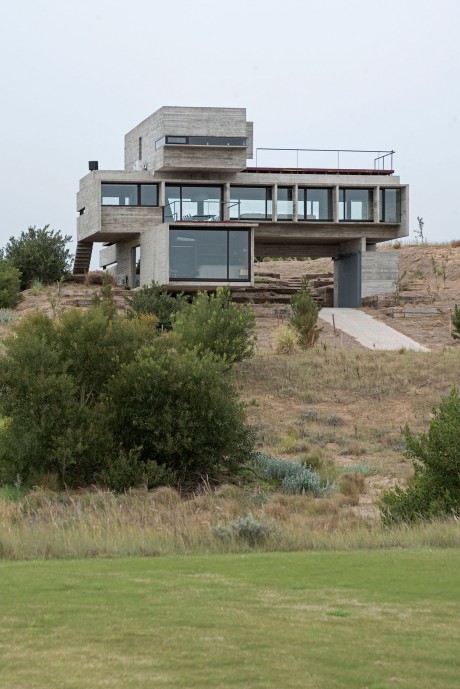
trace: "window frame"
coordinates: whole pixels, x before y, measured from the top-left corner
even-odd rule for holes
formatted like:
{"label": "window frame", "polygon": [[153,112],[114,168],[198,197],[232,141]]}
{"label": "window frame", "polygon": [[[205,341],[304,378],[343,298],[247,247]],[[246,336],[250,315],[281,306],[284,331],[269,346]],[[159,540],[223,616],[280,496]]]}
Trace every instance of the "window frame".
{"label": "window frame", "polygon": [[[158,183],[142,182],[111,182],[101,181],[100,206],[106,208],[106,207],[115,208],[135,208],[139,207],[150,208],[154,208],[159,207],[159,187]],[[118,186],[125,186],[136,187],[136,204],[128,204],[124,205],[116,204],[104,204],[102,200],[103,198],[102,194],[103,186],[111,186],[109,185]],[[156,187],[156,204],[142,204],[142,192],[141,187],[143,186]]]}
{"label": "window frame", "polygon": [[[212,226],[208,227],[198,227],[189,226],[185,227],[170,227],[168,238],[168,264],[170,264],[170,244],[171,232],[202,231],[204,232],[217,231],[226,233],[226,250],[227,254],[226,259],[226,278],[206,278],[188,277],[180,278],[176,277],[172,278],[170,274],[170,265],[168,267],[169,282],[183,282],[216,283],[251,282],[253,269],[252,262],[252,243],[251,230],[246,228],[239,229],[236,227],[217,228]],[[237,278],[230,278],[229,273],[230,267],[229,256],[230,232],[234,232],[247,233],[248,249],[248,273],[247,277]]]}

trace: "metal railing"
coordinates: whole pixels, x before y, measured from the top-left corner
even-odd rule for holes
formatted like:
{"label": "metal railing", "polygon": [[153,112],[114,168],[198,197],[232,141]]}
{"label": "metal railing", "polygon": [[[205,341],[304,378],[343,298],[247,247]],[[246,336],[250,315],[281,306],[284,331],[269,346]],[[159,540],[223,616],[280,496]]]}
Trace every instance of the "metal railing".
{"label": "metal railing", "polygon": [[[393,160],[394,150],[378,150],[356,149],[327,149],[305,148],[286,148],[260,147],[256,150],[255,160],[256,166],[258,168],[259,156],[259,152],[265,152],[270,151],[295,153],[296,159],[296,163],[293,169],[301,169],[299,165],[299,154],[305,153],[326,154],[333,154],[333,165],[324,166],[325,168],[339,172],[346,169],[363,169],[362,166],[356,167],[352,167],[341,164],[341,154],[342,156],[342,162],[345,154],[374,154],[373,163],[373,167],[365,169],[385,170],[385,159],[390,158],[390,169],[393,170]],[[302,165],[302,168],[307,168],[307,165]],[[319,166],[310,166],[316,168]]]}

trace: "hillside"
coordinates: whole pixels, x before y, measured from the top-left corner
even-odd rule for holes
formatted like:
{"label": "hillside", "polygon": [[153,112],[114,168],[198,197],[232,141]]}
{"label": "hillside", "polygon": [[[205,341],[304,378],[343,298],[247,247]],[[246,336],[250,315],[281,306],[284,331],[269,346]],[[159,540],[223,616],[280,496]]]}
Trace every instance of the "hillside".
{"label": "hillside", "polygon": [[[403,455],[404,446],[403,431],[406,422],[415,431],[425,430],[432,409],[460,378],[460,346],[450,337],[450,311],[460,296],[460,248],[447,245],[401,246],[399,284],[394,294],[376,300],[376,307],[365,307],[368,312],[432,349],[428,355],[411,352],[380,352],[363,349],[354,339],[339,332],[334,335],[331,327],[324,324],[320,340],[314,349],[289,356],[275,354],[274,348],[279,330],[287,321],[287,305],[256,305],[258,344],[256,357],[237,366],[237,376],[248,407],[248,418],[256,433],[259,448],[267,453],[288,459],[307,458],[325,474],[333,477],[354,464],[366,478],[364,493],[350,495],[349,506],[357,516],[372,520],[377,517],[376,498],[381,490],[411,476],[411,464]],[[38,293],[26,290],[15,314],[16,318],[36,309],[52,313],[73,306],[87,308],[100,286],[66,283],[60,288],[45,288]],[[258,271],[273,272],[285,277],[300,278],[306,273],[327,273],[332,267],[328,258],[315,261],[264,262],[258,265]],[[114,296],[120,311],[125,308],[125,289],[114,288]],[[0,335],[6,335],[11,325],[3,325]]]}

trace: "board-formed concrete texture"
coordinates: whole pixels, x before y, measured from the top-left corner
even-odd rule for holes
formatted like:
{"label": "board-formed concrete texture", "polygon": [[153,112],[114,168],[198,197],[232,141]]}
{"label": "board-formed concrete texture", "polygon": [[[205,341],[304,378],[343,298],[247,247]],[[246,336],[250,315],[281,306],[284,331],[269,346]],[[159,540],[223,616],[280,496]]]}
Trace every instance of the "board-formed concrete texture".
{"label": "board-formed concrete texture", "polygon": [[360,305],[362,297],[394,290],[398,272],[397,252],[375,252],[376,244],[408,235],[408,188],[391,169],[381,169],[377,152],[367,168],[287,168],[247,167],[247,160],[254,157],[252,122],[247,121],[245,108],[202,108],[165,106],[159,109],[125,135],[125,170],[93,170],[82,178],[77,196],[77,240],[81,249],[75,271],[89,270],[88,244],[101,241],[105,245],[100,254],[100,267],[110,267],[120,282],[131,287],[156,281],[173,287],[213,289],[220,284],[245,286],[254,284],[253,263],[256,257],[311,257],[332,256],[335,260],[335,304]]}
{"label": "board-formed concrete texture", "polygon": [[332,325],[335,323],[335,327],[352,336],[366,348],[380,350],[399,350],[404,349],[425,352],[429,352],[430,350],[403,334],[375,319],[370,315],[357,309],[349,308],[322,308],[319,314],[319,318]]}

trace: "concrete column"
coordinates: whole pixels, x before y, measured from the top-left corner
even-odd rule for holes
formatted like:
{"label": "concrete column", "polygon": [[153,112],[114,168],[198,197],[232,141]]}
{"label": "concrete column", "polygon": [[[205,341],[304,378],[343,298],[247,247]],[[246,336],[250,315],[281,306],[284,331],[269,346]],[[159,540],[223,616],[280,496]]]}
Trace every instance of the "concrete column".
{"label": "concrete column", "polygon": [[380,187],[375,187],[373,190],[373,222],[380,222]]}
{"label": "concrete column", "polygon": [[166,182],[163,181],[159,182],[158,193],[159,205],[160,207],[164,207],[165,203],[165,183]]}
{"label": "concrete column", "polygon": [[229,206],[230,202],[230,183],[226,182],[223,187],[223,198],[222,219],[225,221],[229,220],[230,212]]}
{"label": "concrete column", "polygon": [[298,184],[295,184],[293,190],[293,222],[297,222],[298,220]]}
{"label": "concrete column", "polygon": [[275,184],[272,187],[272,219],[273,221],[277,221],[277,194],[278,186],[279,185]]}
{"label": "concrete column", "polygon": [[333,222],[338,224],[339,220],[339,187],[338,185],[333,188]]}

